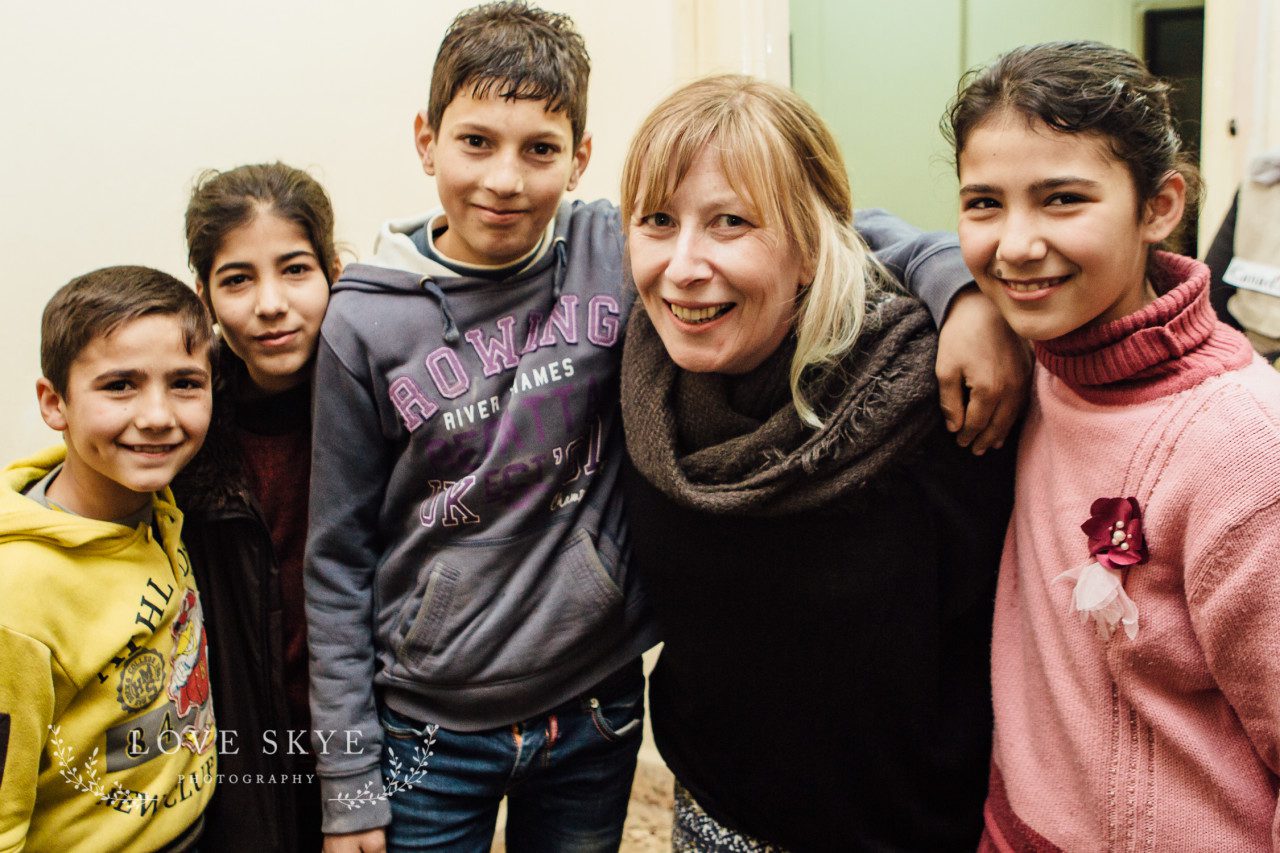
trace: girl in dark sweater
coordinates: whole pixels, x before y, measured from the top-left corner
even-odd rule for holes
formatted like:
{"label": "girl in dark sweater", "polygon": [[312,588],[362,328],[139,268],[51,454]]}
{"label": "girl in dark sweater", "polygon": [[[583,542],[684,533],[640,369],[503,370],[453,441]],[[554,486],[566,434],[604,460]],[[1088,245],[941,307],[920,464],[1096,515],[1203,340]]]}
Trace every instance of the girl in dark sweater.
{"label": "girl in dark sweater", "polygon": [[203,174],[196,184],[185,216],[189,258],[201,294],[219,327],[213,421],[204,449],[173,486],[186,518],[184,532],[205,606],[215,707],[220,731],[219,769],[223,779],[207,814],[202,850],[316,850],[320,847],[319,791],[310,754],[306,630],[302,576],[309,486],[311,370],[331,284],[341,270],[333,240],[333,211],[324,189],[306,173],[277,162]]}

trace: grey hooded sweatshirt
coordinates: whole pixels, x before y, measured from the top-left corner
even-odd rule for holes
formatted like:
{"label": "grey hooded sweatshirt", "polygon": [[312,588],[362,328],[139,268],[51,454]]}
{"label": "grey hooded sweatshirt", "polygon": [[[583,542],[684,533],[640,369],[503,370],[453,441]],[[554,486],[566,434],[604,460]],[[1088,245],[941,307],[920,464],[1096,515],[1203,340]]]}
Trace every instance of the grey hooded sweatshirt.
{"label": "grey hooded sweatshirt", "polygon": [[[606,202],[562,204],[543,250],[526,268],[501,282],[461,276],[418,254],[410,236],[433,216],[384,225],[370,262],[349,266],[335,286],[321,335],[315,375],[313,463],[306,573],[314,743],[324,799],[326,833],[351,832],[387,824],[390,817],[379,768],[382,738],[373,696],[406,716],[463,731],[487,729],[536,716],[584,692],[658,641],[643,591],[627,566],[628,543],[618,479],[624,451],[618,397],[622,337],[635,292],[624,284],[622,231],[617,210]],[[860,213],[858,226],[892,271],[929,291],[936,317],[967,278],[951,238],[921,234],[885,213]]]}

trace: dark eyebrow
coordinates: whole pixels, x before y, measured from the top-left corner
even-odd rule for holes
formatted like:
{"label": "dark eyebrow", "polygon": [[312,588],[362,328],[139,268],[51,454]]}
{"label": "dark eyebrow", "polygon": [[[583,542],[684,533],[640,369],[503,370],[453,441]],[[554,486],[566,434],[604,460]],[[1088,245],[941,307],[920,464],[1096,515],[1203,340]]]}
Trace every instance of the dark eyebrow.
{"label": "dark eyebrow", "polygon": [[[95,382],[111,382],[123,380],[136,381],[144,377],[143,371],[128,369],[106,371],[95,378]],[[202,368],[190,367],[183,367],[169,372],[165,375],[170,378],[177,378],[194,377],[208,380],[210,372]]]}
{"label": "dark eyebrow", "polygon": [[1095,189],[1101,186],[1099,182],[1076,176],[1064,176],[1053,178],[1045,179],[1032,184],[1031,188],[1033,192],[1039,193],[1061,188],[1065,186],[1080,186],[1091,189]]}
{"label": "dark eyebrow", "polygon": [[[222,265],[213,271],[213,275],[219,275],[225,272],[233,270],[253,270],[253,265],[247,262],[241,261],[232,261]],[[285,263],[298,257],[306,256],[319,261],[314,252],[307,250],[298,250],[296,251],[287,253],[280,256],[276,259],[276,263]]]}
{"label": "dark eyebrow", "polygon": [[135,380],[141,375],[141,371],[126,369],[121,369],[117,370],[110,370],[98,375],[94,379],[94,383],[103,382],[110,382],[122,380]]}
{"label": "dark eyebrow", "polygon": [[222,265],[213,271],[213,275],[218,275],[229,270],[238,269],[243,269],[248,270],[252,269],[252,265],[246,262],[234,261]]}
{"label": "dark eyebrow", "polygon": [[[477,135],[489,137],[497,136],[500,132],[487,125],[471,122],[461,122],[454,127],[454,132],[463,135]],[[559,144],[568,144],[564,142],[568,137],[558,128],[548,128],[531,135],[523,141],[528,142],[553,142]]]}
{"label": "dark eyebrow", "polygon": [[[1040,180],[1034,183],[1029,188],[1033,193],[1038,194],[1069,186],[1096,189],[1101,186],[1099,182],[1078,176],[1063,176]],[[994,186],[986,184],[966,184],[959,189],[961,195],[975,194],[998,194],[999,190]]]}

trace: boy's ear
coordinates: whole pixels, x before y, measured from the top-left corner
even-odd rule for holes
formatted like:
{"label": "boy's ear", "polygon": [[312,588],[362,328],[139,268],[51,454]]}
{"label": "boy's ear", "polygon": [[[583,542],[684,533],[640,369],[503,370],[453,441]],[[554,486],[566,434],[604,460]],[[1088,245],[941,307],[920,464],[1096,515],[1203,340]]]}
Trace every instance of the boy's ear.
{"label": "boy's ear", "polygon": [[1187,186],[1185,177],[1178,171],[1172,169],[1165,177],[1157,193],[1143,204],[1142,234],[1144,241],[1152,245],[1159,244],[1172,233],[1181,221],[1185,210]]}
{"label": "boy's ear", "polygon": [[431,129],[425,109],[416,114],[414,121],[414,134],[415,146],[422,164],[424,173],[433,177],[435,172],[434,161],[434,151],[435,135]]}
{"label": "boy's ear", "polygon": [[67,424],[63,397],[56,390],[47,378],[41,377],[36,384],[36,392],[41,415],[46,424],[55,431],[62,432],[67,429]]}
{"label": "boy's ear", "polygon": [[585,131],[581,140],[573,156],[573,168],[566,186],[566,191],[571,191],[575,189],[590,160],[592,148],[592,137],[590,131]]}

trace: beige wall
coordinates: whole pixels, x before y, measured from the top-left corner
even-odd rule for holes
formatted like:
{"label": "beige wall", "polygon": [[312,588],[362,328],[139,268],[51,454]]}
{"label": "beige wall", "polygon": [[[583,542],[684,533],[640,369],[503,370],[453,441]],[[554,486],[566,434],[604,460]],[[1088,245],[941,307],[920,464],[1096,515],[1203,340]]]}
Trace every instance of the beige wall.
{"label": "beige wall", "polygon": [[[1243,178],[1249,161],[1260,153],[1280,146],[1280,0],[1206,0],[1204,107],[1202,138],[1202,169],[1207,189],[1201,220],[1200,245],[1207,247],[1231,202],[1236,187]],[[1229,131],[1234,121],[1235,133]]]}
{"label": "beige wall", "polygon": [[[338,213],[338,235],[356,255],[367,250],[378,221],[435,204],[434,186],[420,173],[410,139],[410,120],[425,98],[434,49],[449,20],[472,0],[385,0],[364,8],[342,0],[231,0],[209,5],[141,0],[112,4],[70,0],[54,4],[5,2],[0,20],[0,129],[0,364],[0,457],[6,459],[57,439],[39,420],[34,403],[39,313],[50,294],[73,275],[109,263],[147,263],[187,279],[180,219],[192,178],[202,169],[277,158],[309,169],[330,188]],[[594,61],[589,125],[596,135],[595,156],[576,195],[613,197],[627,139],[648,108],[678,83],[711,70],[736,70],[788,81],[788,16],[802,20],[813,3],[782,0],[544,0],[546,6],[572,14],[587,39]],[[1202,228],[1215,228],[1250,155],[1280,144],[1280,0],[1207,0],[1203,155],[1208,194]],[[894,80],[892,97],[908,107],[928,100],[928,120],[912,135],[877,109],[873,137],[891,146],[891,163],[913,144],[931,145],[940,96],[923,99],[907,79]],[[916,38],[958,25],[906,5],[892,12]],[[877,203],[875,157],[855,149],[863,203]],[[824,101],[820,93],[805,92],[834,124],[868,112],[847,107],[861,99]],[[829,20],[826,33],[848,51],[852,37],[867,38],[867,27]],[[913,169],[927,182],[950,178],[945,159],[933,153]],[[930,225],[929,215],[905,209],[903,183],[892,184],[894,206]],[[870,45],[885,42],[898,24],[874,27]],[[937,55],[915,49],[918,68],[936,66]],[[797,57],[797,72],[816,61],[810,50]],[[951,0],[912,0],[936,11]],[[886,6],[856,0],[863,13]],[[937,204],[937,188],[929,184],[926,201]],[[1238,135],[1225,130],[1234,117]]]}
{"label": "beige wall", "polygon": [[[203,168],[277,159],[310,169],[331,191],[338,216],[338,237],[357,254],[367,251],[379,221],[425,209],[436,202],[433,185],[420,171],[411,141],[411,118],[425,102],[433,53],[450,19],[472,0],[384,0],[372,5],[343,0],[193,3],[150,0],[109,3],[5,3],[0,28],[0,104],[4,142],[0,152],[0,329],[0,404],[0,456],[6,460],[58,439],[37,417],[33,389],[38,373],[38,321],[44,304],[55,289],[76,274],[108,264],[143,263],[187,279],[181,220],[192,179]],[[593,56],[589,126],[595,133],[594,155],[576,196],[613,198],[628,138],[647,110],[678,83],[712,67],[751,70],[786,80],[786,0],[650,0],[640,3],[587,0],[545,0],[544,5],[574,16]],[[761,51],[769,60],[753,64]]]}

